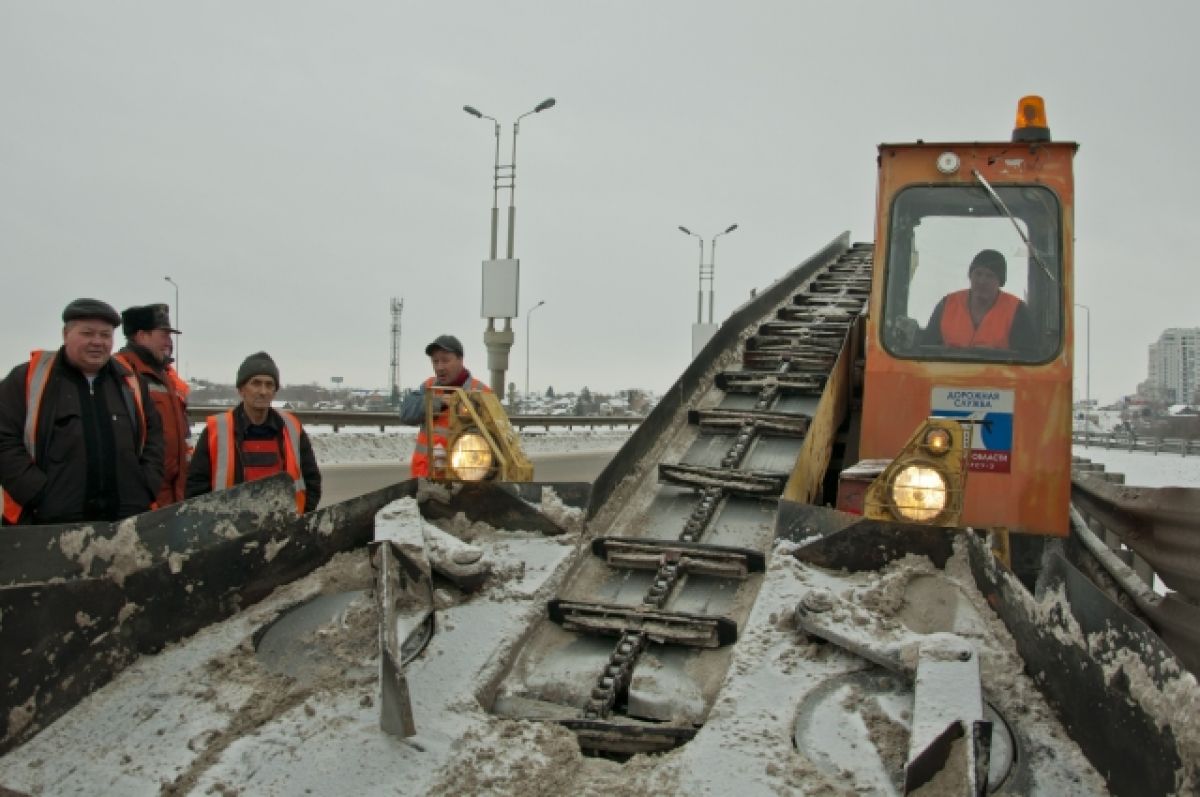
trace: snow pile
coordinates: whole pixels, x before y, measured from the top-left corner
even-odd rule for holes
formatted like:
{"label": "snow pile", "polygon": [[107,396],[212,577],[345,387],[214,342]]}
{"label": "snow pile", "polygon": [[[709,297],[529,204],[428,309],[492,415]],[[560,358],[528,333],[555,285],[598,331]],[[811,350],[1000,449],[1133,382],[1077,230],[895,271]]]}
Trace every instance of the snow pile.
{"label": "snow pile", "polygon": [[[415,428],[384,431],[360,429],[333,432],[329,426],[305,427],[312,442],[315,455],[321,464],[347,464],[391,461],[406,462],[412,455],[416,434]],[[629,429],[554,429],[547,432],[520,432],[521,445],[527,455],[589,451],[617,451],[633,432]]]}

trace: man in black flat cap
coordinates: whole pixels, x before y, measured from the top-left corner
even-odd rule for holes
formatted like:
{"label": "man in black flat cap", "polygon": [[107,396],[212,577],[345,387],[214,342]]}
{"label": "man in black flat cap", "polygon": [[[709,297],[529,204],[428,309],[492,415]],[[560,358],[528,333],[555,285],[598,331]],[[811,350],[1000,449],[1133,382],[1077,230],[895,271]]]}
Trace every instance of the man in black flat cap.
{"label": "man in black flat cap", "polygon": [[411,461],[410,472],[412,477],[428,477],[431,472],[431,460],[439,460],[445,457],[448,444],[445,433],[449,426],[449,417],[445,407],[435,406],[432,435],[423,425],[425,420],[424,393],[429,386],[460,387],[468,391],[490,391],[489,387],[480,380],[473,378],[463,363],[464,350],[460,341],[454,335],[444,334],[439,336],[426,347],[425,352],[430,358],[434,376],[425,380],[418,391],[409,395],[402,404],[399,414],[401,423],[411,425],[422,425],[417,438]]}
{"label": "man in black flat cap", "polygon": [[45,524],[119,520],[151,509],[163,475],[163,442],[161,421],[142,379],[112,357],[113,330],[122,320],[113,308],[100,300],[84,298],[69,303],[63,313],[63,346],[57,351],[34,351],[29,362],[17,365],[0,384],[0,480],[4,493],[4,525]]}
{"label": "man in black flat cap", "polygon": [[273,408],[272,403],[280,385],[280,370],[267,352],[263,351],[247,356],[237,371],[236,386],[243,401],[231,411],[210,416],[197,442],[187,475],[186,494],[189,498],[284,472],[291,476],[298,513],[312,512],[319,504],[322,491],[322,476],[308,436],[294,413]]}
{"label": "man in black flat cap", "polygon": [[128,308],[121,313],[123,331],[128,342],[115,356],[121,363],[144,379],[163,425],[164,449],[164,476],[155,501],[161,507],[184,500],[189,454],[190,423],[187,414],[187,399],[190,389],[172,366],[173,343],[172,334],[181,334],[171,326],[168,306],[162,303]]}

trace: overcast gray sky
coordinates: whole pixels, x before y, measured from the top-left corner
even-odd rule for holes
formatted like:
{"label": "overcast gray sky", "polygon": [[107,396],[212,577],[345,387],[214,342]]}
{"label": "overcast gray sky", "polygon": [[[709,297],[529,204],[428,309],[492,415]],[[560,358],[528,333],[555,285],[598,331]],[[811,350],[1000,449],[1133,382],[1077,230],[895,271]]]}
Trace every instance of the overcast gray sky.
{"label": "overcast gray sky", "polygon": [[[855,241],[873,238],[876,144],[886,141],[1007,139],[1020,95],[1043,94],[1054,138],[1077,141],[1077,300],[1092,307],[1092,395],[1111,401],[1146,378],[1146,348],[1169,326],[1200,326],[1194,233],[1200,202],[1191,150],[1200,122],[1195,95],[1200,5],[1194,2],[535,2],[472,3],[330,2],[0,2],[0,254],[6,278],[0,321],[0,365],[6,371],[32,349],[60,343],[60,309],[75,296],[96,296],[121,307],[174,299],[166,274],[181,285],[184,375],[229,382],[244,355],[266,348],[279,362],[283,381],[385,386],[389,359],[389,297],[404,298],[402,381],[413,385],[429,373],[423,345],[443,331],[462,337],[473,372],[488,378],[480,317],[480,262],[487,254],[494,138],[491,123],[462,113],[465,103],[503,120],[505,153],[513,118],[550,96],[558,106],[522,122],[518,153],[516,254],[521,260],[521,312],[508,380],[525,383],[525,309],[545,299],[533,319],[531,381],[536,389],[666,388],[687,364],[695,303],[698,246],[675,228],[681,223],[708,237],[735,222],[741,227],[717,246],[716,315],[721,317],[846,229]],[[1082,394],[1084,329],[1081,315],[1077,391]]]}

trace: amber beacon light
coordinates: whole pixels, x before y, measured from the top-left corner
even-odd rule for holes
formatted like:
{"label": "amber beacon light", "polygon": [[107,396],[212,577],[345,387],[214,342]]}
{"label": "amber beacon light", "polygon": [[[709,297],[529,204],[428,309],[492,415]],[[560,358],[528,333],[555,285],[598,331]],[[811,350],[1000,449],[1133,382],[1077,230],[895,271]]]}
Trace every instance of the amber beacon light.
{"label": "amber beacon light", "polygon": [[1017,109],[1015,126],[1012,136],[1012,141],[1050,141],[1051,137],[1048,125],[1043,97],[1035,95],[1029,95],[1020,99]]}

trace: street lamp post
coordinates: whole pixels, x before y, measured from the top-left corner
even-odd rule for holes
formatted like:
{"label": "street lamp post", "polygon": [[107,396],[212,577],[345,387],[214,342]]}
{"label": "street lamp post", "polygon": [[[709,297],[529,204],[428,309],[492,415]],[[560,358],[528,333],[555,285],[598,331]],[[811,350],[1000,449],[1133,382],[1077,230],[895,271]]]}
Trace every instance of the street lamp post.
{"label": "street lamp post", "polygon": [[712,237],[710,244],[709,283],[710,287],[709,296],[709,303],[708,322],[713,324],[713,299],[715,292],[715,260],[716,242],[718,238],[734,231],[738,228],[738,224],[734,223],[722,232],[717,234]]}
{"label": "street lamp post", "polygon": [[530,308],[527,312],[526,318],[527,322],[526,341],[527,342],[526,361],[525,390],[524,395],[527,402],[530,389],[530,348],[531,336],[530,327],[531,317],[534,311],[545,304],[545,300],[540,300],[537,304]]}
{"label": "street lamp post", "polygon": [[696,323],[699,324],[703,321],[702,313],[703,303],[703,286],[705,278],[704,247],[704,240],[702,236],[692,232],[686,227],[679,225],[678,229],[687,235],[698,238],[699,246],[699,275],[697,299],[697,312]]}
{"label": "street lamp post", "polygon": [[[173,325],[178,329],[181,322],[180,312],[179,285],[169,276],[164,276],[164,280],[174,286],[175,300]],[[175,337],[174,350],[174,356],[177,372],[182,372],[181,351],[181,346],[178,333]]]}
{"label": "street lamp post", "polygon": [[1076,302],[1075,306],[1084,310],[1086,315],[1086,368],[1087,372],[1085,386],[1085,407],[1086,407],[1084,415],[1085,425],[1085,447],[1090,447],[1090,422],[1089,415],[1091,407],[1090,392],[1090,307]]}
{"label": "street lamp post", "polygon": [[[491,213],[489,260],[484,266],[485,270],[491,266],[500,279],[496,293],[497,301],[510,307],[508,315],[484,313],[488,323],[484,333],[484,341],[487,349],[491,384],[498,397],[503,401],[505,388],[505,374],[508,369],[508,360],[514,337],[511,321],[518,305],[518,265],[514,258],[515,242],[515,214],[516,150],[520,121],[527,116],[552,108],[557,102],[552,98],[547,98],[529,111],[518,116],[513,125],[511,157],[509,164],[500,164],[500,146],[501,128],[499,120],[468,105],[462,106],[465,112],[477,118],[492,120],[494,125],[495,153],[493,176],[493,203]],[[506,261],[497,261],[498,215],[498,196],[501,189],[509,190]],[[486,312],[489,308],[489,293],[485,276],[484,303]],[[498,330],[495,325],[499,316],[505,319],[504,330]]]}
{"label": "street lamp post", "polygon": [[[695,357],[715,332],[714,315],[714,294],[715,256],[716,242],[718,238],[732,232],[739,227],[736,223],[710,238],[709,261],[705,264],[704,253],[704,238],[681,225],[677,228],[685,234],[698,239],[700,250],[697,307],[697,316],[692,332],[692,356]],[[708,284],[708,318],[706,323],[703,318],[704,288],[706,280]]]}

